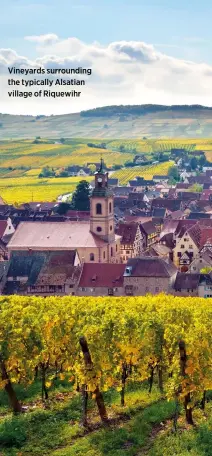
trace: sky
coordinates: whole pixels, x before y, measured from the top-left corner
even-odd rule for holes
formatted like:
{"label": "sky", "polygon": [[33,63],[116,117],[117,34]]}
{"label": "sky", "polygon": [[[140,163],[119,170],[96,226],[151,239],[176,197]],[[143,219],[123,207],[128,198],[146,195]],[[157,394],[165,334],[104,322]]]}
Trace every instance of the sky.
{"label": "sky", "polygon": [[[0,0],[0,111],[5,113],[30,114],[61,114],[111,104],[136,104],[149,103],[172,104],[204,104],[212,107],[212,29],[211,25],[212,9],[212,2],[207,0],[61,0]],[[51,66],[53,61],[58,67],[88,66],[92,68],[92,76],[87,79],[80,99],[64,99],[50,100],[33,98],[29,100],[9,99],[7,92],[8,66],[27,68],[37,68],[40,64],[44,68]]]}

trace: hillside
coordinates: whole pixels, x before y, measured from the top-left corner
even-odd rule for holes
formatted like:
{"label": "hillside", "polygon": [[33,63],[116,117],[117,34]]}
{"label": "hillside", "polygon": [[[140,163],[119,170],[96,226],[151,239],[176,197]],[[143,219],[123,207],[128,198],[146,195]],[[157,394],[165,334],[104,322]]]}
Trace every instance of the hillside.
{"label": "hillside", "polygon": [[205,138],[212,137],[212,108],[205,107],[196,105],[192,106],[173,106],[151,105],[141,105],[137,106],[112,106],[94,109],[75,114],[70,114],[50,116],[31,116],[0,114],[0,139],[24,138],[28,138],[37,136],[57,138],[63,136],[71,138],[75,137],[88,138],[103,138],[107,139],[120,138],[141,138],[144,136],[148,138],[195,138]]}
{"label": "hillside", "polygon": [[[90,163],[98,163],[102,155],[109,171],[114,173],[114,177],[119,178],[120,185],[126,185],[129,180],[137,176],[152,179],[154,174],[167,174],[171,164],[171,152],[172,148],[187,150],[191,155],[197,151],[203,150],[208,161],[212,162],[212,139],[156,139],[152,140],[146,139],[121,139],[117,140],[109,139],[87,139],[67,138],[61,142],[52,138],[48,140],[44,138],[30,139],[0,140],[0,194],[6,203],[19,203],[34,201],[56,201],[60,195],[71,195],[82,177],[70,175],[67,169],[73,165],[86,166]],[[134,160],[139,154],[143,157],[138,165],[134,166]],[[40,176],[45,167],[52,172]],[[158,163],[158,154],[162,154],[164,161]],[[88,182],[93,179],[92,175],[85,175]]]}

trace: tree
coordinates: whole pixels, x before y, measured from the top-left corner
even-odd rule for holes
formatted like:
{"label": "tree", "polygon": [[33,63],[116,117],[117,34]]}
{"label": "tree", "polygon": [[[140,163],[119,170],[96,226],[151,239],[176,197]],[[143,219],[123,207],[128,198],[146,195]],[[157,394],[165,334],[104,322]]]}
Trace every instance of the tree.
{"label": "tree", "polygon": [[60,141],[63,145],[65,142],[65,138],[60,138]]}
{"label": "tree", "polygon": [[203,186],[197,183],[195,184],[193,184],[189,189],[189,191],[194,192],[202,192]]}
{"label": "tree", "polygon": [[93,175],[96,170],[96,166],[93,164],[89,165],[88,167],[90,170]]}
{"label": "tree", "polygon": [[45,167],[44,167],[38,177],[40,178],[47,177],[51,177],[55,175],[55,171],[48,166],[47,166]]}
{"label": "tree", "polygon": [[208,274],[212,271],[212,267],[208,266],[206,266],[206,267],[201,269],[200,272],[202,274]]}
{"label": "tree", "polygon": [[131,167],[136,166],[136,163],[130,161],[126,161],[124,164],[125,167]]}
{"label": "tree", "polygon": [[201,155],[199,159],[199,164],[202,168],[205,164],[206,162],[206,159],[205,154],[203,155]]}
{"label": "tree", "polygon": [[90,207],[90,200],[89,196],[90,196],[89,184],[87,181],[83,180],[81,181],[80,181],[73,195],[71,205],[72,209],[77,210],[84,211],[88,211]]}
{"label": "tree", "polygon": [[68,177],[69,175],[68,170],[64,169],[62,170],[58,173],[58,177]]}
{"label": "tree", "polygon": [[178,170],[176,166],[173,166],[169,168],[168,175],[170,179],[171,181],[171,179],[177,181],[179,180],[179,175]]}
{"label": "tree", "polygon": [[71,204],[66,202],[61,202],[58,206],[56,211],[59,215],[63,215],[67,213],[67,211],[71,208]]}
{"label": "tree", "polygon": [[197,168],[198,162],[196,157],[195,156],[191,158],[190,163],[191,168],[194,170]]}

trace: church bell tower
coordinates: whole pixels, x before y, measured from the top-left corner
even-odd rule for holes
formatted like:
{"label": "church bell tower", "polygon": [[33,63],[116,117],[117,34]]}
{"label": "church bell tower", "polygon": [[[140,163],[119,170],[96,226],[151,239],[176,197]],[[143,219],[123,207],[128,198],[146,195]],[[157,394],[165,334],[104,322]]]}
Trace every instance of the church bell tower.
{"label": "church bell tower", "polygon": [[112,191],[108,187],[108,173],[104,171],[103,159],[101,159],[100,167],[95,174],[95,186],[90,199],[90,231],[94,234],[98,236],[102,239],[109,243],[115,242],[114,219],[114,199]]}

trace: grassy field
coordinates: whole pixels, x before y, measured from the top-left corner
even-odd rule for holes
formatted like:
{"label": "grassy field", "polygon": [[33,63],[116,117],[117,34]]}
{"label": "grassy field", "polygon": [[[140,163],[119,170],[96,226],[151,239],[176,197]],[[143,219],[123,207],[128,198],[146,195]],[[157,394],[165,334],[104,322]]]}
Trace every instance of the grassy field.
{"label": "grassy field", "polygon": [[16,388],[21,401],[27,408],[27,412],[21,416],[13,416],[7,409],[7,399],[4,393],[0,392],[0,456],[114,456],[212,456],[212,404],[208,402],[204,413],[198,409],[194,412],[195,428],[186,425],[183,417],[180,413],[177,432],[173,432],[173,416],[175,409],[175,403],[163,400],[155,386],[149,394],[147,386],[140,384],[129,384],[126,393],[126,400],[127,406],[120,406],[120,396],[117,391],[112,390],[104,394],[111,424],[105,427],[101,425],[94,402],[90,397],[88,405],[89,428],[84,428],[80,425],[81,413],[81,398],[67,379],[62,380],[55,380],[50,391],[50,397],[45,403],[40,400],[40,382],[36,381],[26,389],[21,385]]}
{"label": "grassy field", "polygon": [[[148,139],[131,139],[123,140],[97,139],[93,140],[78,138],[73,139],[66,139],[65,144],[59,144],[52,139],[42,139],[42,143],[34,144],[34,139],[17,140],[13,141],[4,140],[0,141],[0,194],[5,201],[9,203],[20,203],[32,201],[55,201],[59,195],[73,192],[81,178],[45,179],[37,179],[43,167],[48,166],[56,170],[73,165],[87,165],[87,163],[99,162],[101,155],[109,169],[114,165],[124,165],[125,162],[133,160],[136,154],[144,153],[146,157],[152,159],[154,152],[161,152],[168,153],[173,148],[185,148],[190,152],[201,149],[205,151],[208,160],[212,161],[212,139],[182,139],[177,138],[152,140]],[[142,176],[146,178],[150,178],[155,174],[167,174],[170,164],[166,163],[151,167],[140,167],[124,169],[115,172],[114,177],[119,177],[121,184],[126,184],[128,180],[133,178],[138,175]],[[106,149],[97,146],[102,142],[106,142]],[[96,147],[89,147],[87,143],[94,143]]]}

